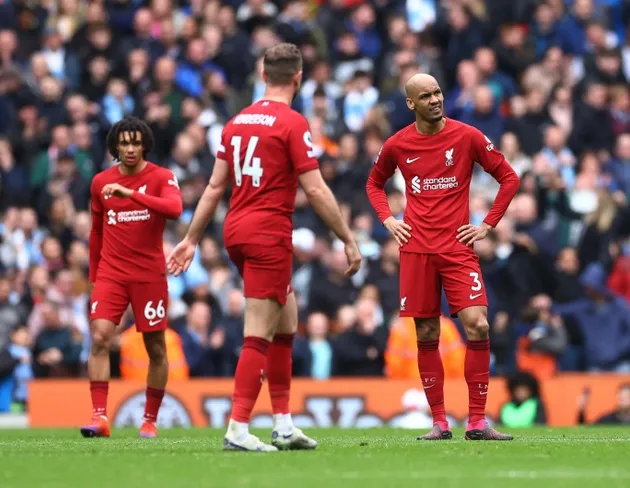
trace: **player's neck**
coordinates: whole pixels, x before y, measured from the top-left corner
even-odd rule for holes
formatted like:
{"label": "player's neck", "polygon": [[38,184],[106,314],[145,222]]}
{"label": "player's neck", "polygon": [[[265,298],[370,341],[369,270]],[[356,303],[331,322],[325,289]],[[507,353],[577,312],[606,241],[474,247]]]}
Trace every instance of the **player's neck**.
{"label": "player's neck", "polygon": [[443,116],[440,121],[433,123],[424,120],[416,119],[415,125],[418,132],[423,135],[433,135],[438,133],[442,131],[446,124],[446,120]]}
{"label": "player's neck", "polygon": [[268,86],[263,97],[263,100],[276,102],[283,103],[290,106],[292,105],[293,97],[294,93],[292,88],[288,87],[272,87]]}
{"label": "player's neck", "polygon": [[121,163],[118,166],[119,172],[126,176],[130,176],[135,175],[143,171],[147,165],[147,161],[141,159],[136,165],[132,166],[128,166]]}

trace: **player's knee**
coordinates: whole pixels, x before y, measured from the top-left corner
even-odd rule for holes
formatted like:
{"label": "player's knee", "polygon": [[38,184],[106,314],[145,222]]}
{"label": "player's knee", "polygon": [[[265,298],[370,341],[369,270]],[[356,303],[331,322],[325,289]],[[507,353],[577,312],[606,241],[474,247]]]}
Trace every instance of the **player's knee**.
{"label": "player's knee", "polygon": [[92,349],[93,353],[97,354],[102,353],[108,353],[113,340],[113,332],[105,328],[94,327],[92,333]]}
{"label": "player's knee", "polygon": [[440,335],[440,325],[439,318],[423,319],[419,319],[414,319],[416,328],[417,335],[417,339],[422,342],[438,340]]}
{"label": "player's knee", "polygon": [[466,328],[468,332],[469,338],[475,340],[483,340],[489,338],[489,324],[486,316],[479,316],[474,319]]}

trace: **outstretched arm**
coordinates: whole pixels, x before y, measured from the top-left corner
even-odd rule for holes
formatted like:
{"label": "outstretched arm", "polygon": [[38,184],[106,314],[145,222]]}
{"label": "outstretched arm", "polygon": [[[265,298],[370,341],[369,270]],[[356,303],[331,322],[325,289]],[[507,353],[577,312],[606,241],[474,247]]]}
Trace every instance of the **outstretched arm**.
{"label": "outstretched arm", "polygon": [[185,238],[196,245],[202,237],[203,233],[213,216],[226,188],[229,181],[229,167],[227,162],[223,159],[216,159],[212,174],[209,183],[206,188],[199,201]]}
{"label": "outstretched arm", "polygon": [[350,243],[353,239],[352,233],[344,219],[336,199],[324,180],[319,169],[315,169],[299,175],[299,181],[304,190],[309,201],[315,211],[340,240],[345,243]]}

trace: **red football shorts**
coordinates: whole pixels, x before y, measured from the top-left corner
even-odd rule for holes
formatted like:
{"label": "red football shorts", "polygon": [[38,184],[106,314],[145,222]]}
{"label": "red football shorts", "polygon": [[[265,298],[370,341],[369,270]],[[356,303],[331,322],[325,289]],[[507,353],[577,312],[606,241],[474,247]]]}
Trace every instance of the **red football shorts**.
{"label": "red football shorts", "polygon": [[90,310],[90,320],[101,319],[106,319],[118,325],[123,315],[130,303],[134,314],[137,331],[142,333],[166,330],[168,324],[167,315],[169,298],[167,281],[165,279],[161,281],[148,283],[120,283],[108,280],[97,280],[94,285],[91,297]]}
{"label": "red football shorts", "polygon": [[400,316],[407,317],[424,318],[439,317],[441,313],[441,291],[443,286],[448,301],[450,314],[454,316],[461,310],[471,306],[487,306],[487,299],[477,255],[472,251],[438,254],[427,254],[400,252]]}
{"label": "red football shorts", "polygon": [[292,290],[290,286],[293,260],[293,254],[290,247],[282,243],[278,245],[244,244],[233,245],[225,247],[231,259],[237,267],[244,282],[244,297],[260,299],[272,299],[284,306],[286,302],[286,297]]}

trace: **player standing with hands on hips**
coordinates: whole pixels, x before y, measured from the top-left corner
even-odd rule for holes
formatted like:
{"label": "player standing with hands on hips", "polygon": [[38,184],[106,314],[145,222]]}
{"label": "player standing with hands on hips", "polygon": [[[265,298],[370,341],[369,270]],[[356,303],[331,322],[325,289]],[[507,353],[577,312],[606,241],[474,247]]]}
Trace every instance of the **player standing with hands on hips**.
{"label": "player standing with hands on hips", "polygon": [[93,413],[92,422],[80,430],[84,437],[109,437],[110,431],[106,411],[110,370],[110,347],[123,314],[131,303],[137,330],[143,334],[144,343],[150,360],[147,382],[144,422],[140,430],[140,437],[150,438],[157,437],[156,421],[168,378],[165,333],[167,327],[168,293],[165,258],[163,248],[163,233],[167,219],[176,219],[181,215],[183,206],[178,183],[172,172],[145,160],[152,148],[154,139],[151,129],[145,122],[133,117],[126,117],[112,127],[107,137],[107,150],[120,163],[94,176],[91,186],[91,203],[92,225],[89,240],[89,280],[93,287],[90,302],[91,348],[88,365]]}
{"label": "player standing with hands on hips", "polygon": [[[244,341],[235,374],[232,411],[223,446],[224,450],[259,451],[275,451],[279,449],[314,449],[318,444],[293,425],[289,405],[292,364],[292,345],[298,322],[296,299],[290,286],[293,259],[292,244],[292,222],[298,179],[315,211],[344,244],[348,263],[347,276],[355,274],[361,265],[361,256],[351,232],[343,218],[335,198],[323,179],[314,155],[309,127],[305,118],[290,107],[299,90],[302,78],[302,59],[299,49],[294,44],[282,43],[268,49],[264,55],[262,75],[267,87],[263,98],[242,111],[225,126],[210,182],[200,200],[185,238],[177,245],[167,260],[168,270],[176,275],[188,269],[199,242],[230,180],[233,186],[229,209],[224,224],[224,242],[231,259],[236,264],[243,279],[246,300]],[[268,381],[274,420],[271,446],[249,433],[250,417],[265,377]]]}
{"label": "player standing with hands on hips", "polygon": [[[466,331],[465,375],[469,392],[469,416],[466,434],[467,440],[511,440],[512,436],[499,433],[489,426],[485,419],[485,408],[488,391],[490,359],[489,326],[487,316],[487,300],[478,259],[473,249],[474,242],[483,239],[504,215],[519,186],[519,179],[509,164],[488,138],[475,128],[443,116],[443,93],[434,77],[417,73],[406,82],[407,107],[415,113],[416,121],[387,140],[379,153],[367,183],[367,194],[381,221],[400,246],[400,316],[415,318],[418,344],[418,367],[434,421],[432,431],[418,439],[425,440],[443,440],[452,438],[444,406],[444,370],[439,350],[441,290],[443,285],[448,301],[451,315],[459,317]],[[501,184],[492,208],[480,226],[469,225],[469,189],[475,161]],[[384,186],[398,167],[406,183],[407,205],[403,221],[395,220],[389,208]]]}

